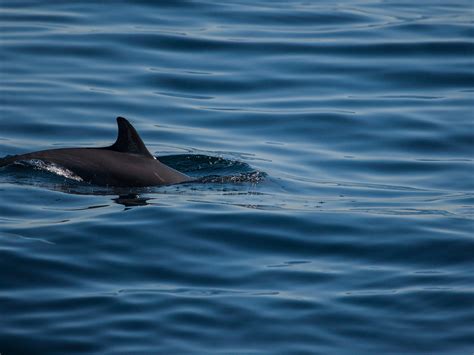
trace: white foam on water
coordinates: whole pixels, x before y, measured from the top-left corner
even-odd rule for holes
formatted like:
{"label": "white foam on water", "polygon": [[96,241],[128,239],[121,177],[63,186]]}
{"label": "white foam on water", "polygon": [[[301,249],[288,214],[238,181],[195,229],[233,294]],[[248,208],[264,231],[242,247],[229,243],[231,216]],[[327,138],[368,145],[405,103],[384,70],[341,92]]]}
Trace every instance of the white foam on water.
{"label": "white foam on water", "polygon": [[21,164],[25,164],[34,168],[34,169],[46,171],[75,181],[81,182],[84,180],[73,172],[59,165],[50,162],[46,162],[42,160],[38,159],[32,159],[28,160],[19,162]]}

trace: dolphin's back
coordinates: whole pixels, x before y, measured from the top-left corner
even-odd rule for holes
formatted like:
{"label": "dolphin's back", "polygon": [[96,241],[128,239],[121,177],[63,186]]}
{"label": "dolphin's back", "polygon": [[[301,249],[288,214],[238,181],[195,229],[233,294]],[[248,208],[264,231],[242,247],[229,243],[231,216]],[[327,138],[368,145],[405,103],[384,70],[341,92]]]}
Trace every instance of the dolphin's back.
{"label": "dolphin's back", "polygon": [[86,182],[104,186],[121,186],[125,187],[138,186],[149,186],[180,183],[193,180],[189,177],[163,164],[153,157],[147,149],[136,131],[126,119],[119,117],[117,120],[119,128],[119,134],[117,140],[112,146],[103,148],[65,148],[39,151],[20,155],[10,156],[0,159],[0,167],[12,164],[17,161],[37,159],[46,162],[58,165],[71,171],[80,177]]}
{"label": "dolphin's back", "polygon": [[117,152],[112,150],[89,148],[66,148],[62,149],[46,150],[17,156],[10,160],[10,163],[22,160],[40,160],[58,165],[77,174],[84,181],[98,185],[105,186],[148,186],[170,184],[185,182],[191,180],[189,177],[163,164],[157,160],[143,156],[138,154]]}

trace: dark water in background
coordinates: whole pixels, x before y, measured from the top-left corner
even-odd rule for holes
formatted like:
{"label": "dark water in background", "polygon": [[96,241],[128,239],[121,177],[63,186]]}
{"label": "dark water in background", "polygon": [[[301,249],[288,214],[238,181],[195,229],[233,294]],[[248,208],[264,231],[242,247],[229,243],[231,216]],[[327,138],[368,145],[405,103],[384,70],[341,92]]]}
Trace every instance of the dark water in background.
{"label": "dark water in background", "polygon": [[470,353],[474,350],[473,123],[474,70],[473,9],[472,1],[243,1],[222,3],[209,1],[42,2],[0,1],[0,156],[56,147],[105,145],[113,142],[116,134],[115,117],[122,114],[133,122],[150,149],[170,164],[197,176],[234,176],[242,179],[211,179],[206,183],[124,191],[85,186],[49,173],[22,167],[3,168],[0,172],[0,354],[5,355],[24,353],[95,353],[99,354],[208,353],[454,352]]}

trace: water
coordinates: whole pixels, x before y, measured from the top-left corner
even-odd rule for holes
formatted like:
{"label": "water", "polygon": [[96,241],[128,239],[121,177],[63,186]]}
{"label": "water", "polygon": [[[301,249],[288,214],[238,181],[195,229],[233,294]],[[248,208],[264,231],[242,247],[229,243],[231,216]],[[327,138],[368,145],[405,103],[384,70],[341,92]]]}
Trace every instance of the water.
{"label": "water", "polygon": [[470,353],[474,350],[473,202],[473,110],[474,76],[473,6],[471,1],[339,1],[210,1],[36,2],[3,0],[0,4],[0,156],[56,147],[104,146],[113,143],[116,133],[115,116],[129,117],[152,152],[172,166],[204,179],[203,183],[141,189],[110,189],[92,186],[31,166],[12,166],[0,170],[0,352],[6,355],[24,353],[64,354],[237,353]]}

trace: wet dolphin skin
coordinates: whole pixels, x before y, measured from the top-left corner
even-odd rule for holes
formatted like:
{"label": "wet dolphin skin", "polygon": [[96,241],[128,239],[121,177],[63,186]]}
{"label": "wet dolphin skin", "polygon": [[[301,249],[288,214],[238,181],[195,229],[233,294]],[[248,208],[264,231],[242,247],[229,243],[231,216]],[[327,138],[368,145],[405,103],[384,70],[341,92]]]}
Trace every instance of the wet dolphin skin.
{"label": "wet dolphin skin", "polygon": [[117,117],[118,135],[116,142],[109,147],[95,148],[65,148],[39,151],[20,155],[9,156],[0,160],[0,167],[8,165],[18,161],[37,160],[58,165],[74,173],[86,182],[101,186],[132,187],[141,187],[182,183],[193,180],[190,177],[160,162],[150,153],[135,129],[128,120],[122,117]]}

